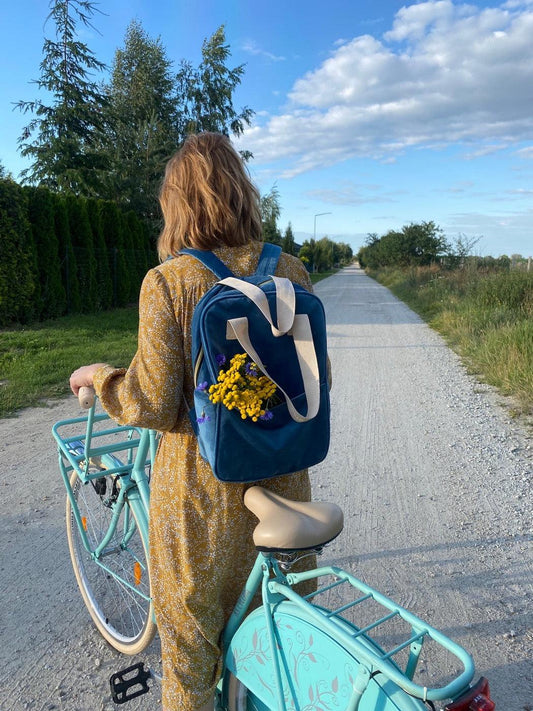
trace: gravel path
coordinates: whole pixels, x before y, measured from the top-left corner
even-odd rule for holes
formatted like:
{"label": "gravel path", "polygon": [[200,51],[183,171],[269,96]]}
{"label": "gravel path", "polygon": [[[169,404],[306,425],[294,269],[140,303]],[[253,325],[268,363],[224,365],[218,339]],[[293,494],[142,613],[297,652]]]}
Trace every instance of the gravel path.
{"label": "gravel path", "polygon": [[[334,384],[332,392],[333,440],[328,460],[312,471],[315,497],[339,502],[345,510],[346,525],[342,536],[324,553],[323,562],[335,561],[453,636],[473,653],[480,674],[488,675],[498,711],[525,711],[533,708],[533,579],[531,450],[526,431],[512,421],[492,391],[471,379],[441,339],[386,289],[351,267],[319,283],[316,289],[327,309]],[[79,415],[76,401],[68,399],[21,412],[17,418],[0,420],[0,622],[2,631],[0,697],[1,711],[44,710],[109,711],[115,708],[108,693],[108,676],[131,662],[110,649],[94,630],[79,596],[70,564],[64,525],[64,493],[50,431],[53,421]],[[131,711],[160,708],[157,685],[152,693],[124,707]],[[143,658],[157,668],[160,655],[156,644]]]}

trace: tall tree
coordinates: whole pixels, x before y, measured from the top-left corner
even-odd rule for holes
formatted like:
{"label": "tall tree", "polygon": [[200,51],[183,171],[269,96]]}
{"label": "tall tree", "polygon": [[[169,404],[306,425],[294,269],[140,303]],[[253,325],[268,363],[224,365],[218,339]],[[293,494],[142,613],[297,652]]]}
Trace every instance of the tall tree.
{"label": "tall tree", "polygon": [[22,172],[24,181],[45,185],[53,189],[78,194],[93,194],[98,189],[95,183],[98,174],[95,168],[102,168],[103,155],[97,146],[97,136],[103,129],[103,108],[106,100],[98,86],[90,77],[93,72],[101,72],[106,66],[97,59],[87,45],[77,39],[77,24],[92,28],[91,19],[96,10],[95,5],[91,0],[50,0],[47,22],[51,20],[55,27],[55,38],[44,40],[40,79],[35,82],[40,90],[45,90],[51,97],[49,103],[41,99],[18,102],[21,112],[35,114],[19,139],[19,149],[22,155],[33,159],[32,166]]}
{"label": "tall tree", "polygon": [[281,213],[280,197],[278,188],[275,184],[268,193],[262,196],[260,202],[260,208],[262,224],[262,237],[263,241],[281,245],[282,238],[277,226],[277,221]]}
{"label": "tall tree", "polygon": [[[211,131],[238,136],[242,134],[246,125],[250,124],[254,111],[248,107],[243,107],[238,114],[233,104],[233,93],[241,82],[245,69],[244,64],[231,69],[226,66],[231,53],[225,37],[225,29],[222,24],[209,39],[204,40],[202,48],[202,61],[196,69],[190,62],[182,60],[177,76],[177,84],[178,130],[181,136],[202,131]],[[244,158],[252,157],[249,152],[244,152]]]}
{"label": "tall tree", "polygon": [[104,139],[103,148],[109,159],[109,169],[106,176],[104,197],[111,198],[127,209],[132,209],[152,220],[158,215],[157,194],[165,163],[177,146],[176,123],[176,107],[173,94],[175,83],[171,69],[172,65],[159,38],[154,40],[148,36],[138,21],[132,21],[127,29],[123,48],[116,51],[112,67],[111,80],[105,87],[109,102],[107,114],[109,127]]}
{"label": "tall tree", "polygon": [[284,234],[281,245],[284,252],[292,255],[296,254],[295,240],[292,229],[291,223],[289,222]]}
{"label": "tall tree", "polygon": [[380,238],[373,234],[368,235],[366,245],[359,250],[358,258],[363,267],[377,268],[383,266],[412,266],[427,265],[436,261],[450,250],[449,245],[441,228],[431,221],[417,224],[413,223],[404,226],[401,231],[391,230]]}
{"label": "tall tree", "polygon": [[316,258],[318,253],[316,240],[314,238],[310,238],[304,242],[300,250],[299,256],[302,261],[305,265],[308,270],[312,273],[316,271]]}

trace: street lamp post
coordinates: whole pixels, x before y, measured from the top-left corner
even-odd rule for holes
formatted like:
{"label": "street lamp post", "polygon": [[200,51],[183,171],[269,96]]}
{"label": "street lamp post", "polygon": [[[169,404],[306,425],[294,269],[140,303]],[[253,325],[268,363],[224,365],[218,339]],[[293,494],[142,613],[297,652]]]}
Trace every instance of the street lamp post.
{"label": "street lamp post", "polygon": [[316,242],[316,218],[319,216],[325,215],[332,214],[331,212],[322,212],[324,213],[319,213],[314,215],[314,239]]}

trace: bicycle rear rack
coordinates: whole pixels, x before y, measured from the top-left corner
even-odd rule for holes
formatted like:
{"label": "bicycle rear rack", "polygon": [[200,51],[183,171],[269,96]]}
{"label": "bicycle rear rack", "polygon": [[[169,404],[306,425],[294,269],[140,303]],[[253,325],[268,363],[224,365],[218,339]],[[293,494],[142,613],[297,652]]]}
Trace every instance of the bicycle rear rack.
{"label": "bicycle rear rack", "polygon": [[[436,701],[455,697],[468,687],[475,673],[472,657],[459,645],[439,631],[390,599],[341,569],[334,567],[325,567],[309,571],[287,575],[288,586],[275,580],[268,583],[269,591],[277,593],[299,606],[304,606],[306,614],[315,620],[320,628],[328,630],[333,637],[338,637],[348,650],[352,649],[354,655],[371,674],[381,672],[409,694],[424,701]],[[458,660],[463,668],[462,672],[453,674],[454,678],[442,687],[429,688],[413,681],[424,640],[431,640]],[[317,596],[342,585],[349,585],[361,594],[355,599],[335,609],[327,609],[311,602]],[[391,649],[385,650],[370,633],[396,619],[402,620],[411,631],[402,631],[403,640],[394,643]],[[348,611],[357,612],[357,608],[370,600],[386,612],[359,627],[356,621],[347,620],[342,614]],[[319,588],[302,599],[290,586],[323,576],[334,576],[334,581]],[[405,649],[406,663],[401,663],[398,656]]]}

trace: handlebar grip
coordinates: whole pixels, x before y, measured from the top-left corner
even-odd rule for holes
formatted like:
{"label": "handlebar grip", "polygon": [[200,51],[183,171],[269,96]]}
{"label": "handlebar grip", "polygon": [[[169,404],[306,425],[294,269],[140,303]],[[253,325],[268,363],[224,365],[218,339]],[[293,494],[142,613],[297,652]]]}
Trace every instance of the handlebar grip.
{"label": "handlebar grip", "polygon": [[95,392],[93,388],[88,386],[84,386],[79,389],[78,394],[78,398],[80,406],[84,409],[89,409],[93,406],[95,399]]}

